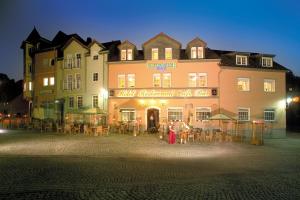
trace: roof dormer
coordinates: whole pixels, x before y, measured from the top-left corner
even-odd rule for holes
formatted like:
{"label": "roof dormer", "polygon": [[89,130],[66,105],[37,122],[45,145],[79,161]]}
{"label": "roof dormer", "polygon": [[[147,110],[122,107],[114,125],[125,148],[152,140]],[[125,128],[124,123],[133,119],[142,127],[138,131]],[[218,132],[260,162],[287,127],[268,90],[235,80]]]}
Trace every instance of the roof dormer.
{"label": "roof dormer", "polygon": [[127,40],[126,40],[122,42],[118,47],[120,51],[120,60],[124,61],[125,60],[134,60],[137,50],[136,46],[132,43]]}
{"label": "roof dormer", "polygon": [[204,41],[197,37],[191,41],[187,44],[186,51],[187,54],[189,59],[201,59],[205,58],[205,50],[207,45]]}

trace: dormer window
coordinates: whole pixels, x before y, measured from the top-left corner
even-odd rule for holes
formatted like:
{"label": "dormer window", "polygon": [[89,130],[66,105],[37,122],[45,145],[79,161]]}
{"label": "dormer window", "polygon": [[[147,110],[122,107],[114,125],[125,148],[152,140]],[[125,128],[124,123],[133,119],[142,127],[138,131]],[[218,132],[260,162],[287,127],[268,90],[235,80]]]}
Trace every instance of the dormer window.
{"label": "dormer window", "polygon": [[203,47],[192,47],[191,50],[191,58],[194,59],[199,58],[203,58],[204,56],[204,54]]}
{"label": "dormer window", "polygon": [[158,60],[158,48],[152,48],[152,60]]}
{"label": "dormer window", "polygon": [[165,59],[168,60],[172,59],[172,48],[165,48]]}
{"label": "dormer window", "polygon": [[248,57],[247,56],[237,55],[236,56],[236,64],[239,65],[247,65],[248,63]]}
{"label": "dormer window", "polygon": [[262,57],[262,66],[265,67],[272,67],[273,65],[273,61],[271,57]]}
{"label": "dormer window", "polygon": [[124,49],[122,50],[121,51],[121,60],[133,60],[133,58],[132,51],[133,53],[132,49],[126,49],[128,50]]}

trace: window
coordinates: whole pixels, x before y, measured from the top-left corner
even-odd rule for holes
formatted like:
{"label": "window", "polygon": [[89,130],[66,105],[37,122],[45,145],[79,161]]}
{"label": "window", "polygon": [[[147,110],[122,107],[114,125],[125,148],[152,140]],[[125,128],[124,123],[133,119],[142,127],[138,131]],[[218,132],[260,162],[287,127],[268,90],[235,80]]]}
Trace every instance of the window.
{"label": "window", "polygon": [[67,78],[67,84],[65,89],[70,90],[72,89],[72,84],[73,78],[72,80],[72,75],[68,75]]}
{"label": "window", "polygon": [[264,79],[264,91],[267,92],[275,92],[275,80],[269,79]]}
{"label": "window", "polygon": [[183,111],[183,109],[181,108],[168,108],[168,121],[182,121]]}
{"label": "window", "polygon": [[29,73],[32,73],[32,64],[30,62],[28,65]]}
{"label": "window", "polygon": [[23,86],[23,90],[25,93],[26,89],[26,82],[24,82]]}
{"label": "window", "polygon": [[268,57],[262,57],[262,66],[265,67],[272,67],[273,66],[273,62],[272,58]]}
{"label": "window", "polygon": [[118,74],[118,88],[125,88],[125,75],[124,74],[120,74],[119,76]]}
{"label": "window", "polygon": [[275,110],[273,109],[265,109],[264,112],[264,120],[267,121],[275,121]]}
{"label": "window", "polygon": [[241,91],[250,91],[250,82],[249,78],[238,78],[237,81],[238,90]]}
{"label": "window", "polygon": [[93,58],[93,60],[98,60],[98,55],[94,55]]}
{"label": "window", "polygon": [[210,118],[211,114],[211,108],[207,107],[200,107],[196,108],[196,120],[208,120]]}
{"label": "window", "polygon": [[64,61],[64,68],[67,69],[71,69],[73,64],[73,59],[71,54],[68,54],[66,59]]}
{"label": "window", "polygon": [[98,73],[93,73],[93,81],[98,81]]}
{"label": "window", "polygon": [[171,87],[171,74],[169,73],[165,73],[161,75],[163,76],[163,77],[162,86],[162,87],[167,88]]}
{"label": "window", "polygon": [[73,108],[74,106],[74,97],[69,97],[69,108]]}
{"label": "window", "polygon": [[48,78],[50,79],[50,84],[52,87],[55,83],[55,78],[53,77]]}
{"label": "window", "polygon": [[152,48],[152,60],[158,60],[158,48]]}
{"label": "window", "polygon": [[199,87],[207,87],[207,74],[205,73],[199,73]]}
{"label": "window", "polygon": [[203,55],[204,51],[203,53],[203,47],[198,47],[197,50],[198,55],[197,53],[198,57],[199,58],[203,58],[204,56]]}
{"label": "window", "polygon": [[191,58],[193,59],[197,58],[197,48],[196,47],[192,47],[191,50]]}
{"label": "window", "polygon": [[49,60],[49,67],[53,66],[55,64],[55,60],[52,58],[50,59]]}
{"label": "window", "polygon": [[121,50],[121,60],[126,60],[126,50]]}
{"label": "window", "polygon": [[238,111],[238,120],[241,121],[249,121],[250,119],[250,108],[239,108]]}
{"label": "window", "polygon": [[81,85],[81,75],[79,74],[75,74],[75,89],[80,89]]}
{"label": "window", "polygon": [[236,55],[236,64],[239,65],[247,65],[248,61],[247,60],[247,56]]}
{"label": "window", "polygon": [[165,59],[172,59],[172,48],[165,48]]}
{"label": "window", "polygon": [[130,88],[134,88],[135,86],[135,74],[129,74],[127,75],[128,81],[128,87]]}
{"label": "window", "polygon": [[197,83],[197,77],[196,73],[189,73],[188,76],[189,77],[188,80],[188,86],[191,87],[196,87]]}
{"label": "window", "polygon": [[133,109],[120,109],[120,115],[121,121],[126,121],[124,122],[131,121],[135,120],[135,110]]}
{"label": "window", "polygon": [[132,49],[128,49],[127,52],[127,60],[132,60],[133,58],[132,53]]}
{"label": "window", "polygon": [[48,78],[43,78],[43,86],[48,86]]}
{"label": "window", "polygon": [[78,108],[82,108],[83,104],[83,97],[81,96],[77,96],[77,106]]}
{"label": "window", "polygon": [[98,106],[98,96],[96,95],[92,97],[93,103],[93,108],[97,108]]}
{"label": "window", "polygon": [[79,53],[75,54],[76,58],[75,66],[72,67],[76,68],[80,68],[81,66],[81,55],[82,54]]}
{"label": "window", "polygon": [[32,86],[32,82],[30,80],[29,85],[29,91],[32,91],[33,87]]}
{"label": "window", "polygon": [[160,74],[153,74],[153,87],[161,87],[161,81]]}

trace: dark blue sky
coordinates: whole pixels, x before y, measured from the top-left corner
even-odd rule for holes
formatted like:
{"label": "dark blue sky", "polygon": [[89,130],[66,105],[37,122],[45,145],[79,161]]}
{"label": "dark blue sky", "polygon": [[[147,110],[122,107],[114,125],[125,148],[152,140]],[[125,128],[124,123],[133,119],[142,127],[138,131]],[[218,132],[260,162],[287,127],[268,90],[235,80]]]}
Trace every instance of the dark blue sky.
{"label": "dark blue sky", "polygon": [[182,43],[184,49],[188,41],[198,36],[208,43],[208,47],[216,49],[246,51],[275,54],[275,60],[286,67],[290,68],[295,74],[300,75],[300,0],[275,0],[227,1],[215,0],[206,1],[196,0],[184,0],[180,1],[170,0],[105,0],[101,1],[83,0],[72,1],[66,0],[0,0],[0,40],[1,44],[0,55],[0,72],[8,74],[10,78],[22,79],[22,52],[19,47],[21,43],[28,35],[35,25],[41,35],[51,40],[60,29],[68,34],[77,33],[84,38],[90,36],[101,42],[105,42],[118,39],[123,40],[127,39],[134,43],[140,48],[141,44],[158,33],[164,32]]}

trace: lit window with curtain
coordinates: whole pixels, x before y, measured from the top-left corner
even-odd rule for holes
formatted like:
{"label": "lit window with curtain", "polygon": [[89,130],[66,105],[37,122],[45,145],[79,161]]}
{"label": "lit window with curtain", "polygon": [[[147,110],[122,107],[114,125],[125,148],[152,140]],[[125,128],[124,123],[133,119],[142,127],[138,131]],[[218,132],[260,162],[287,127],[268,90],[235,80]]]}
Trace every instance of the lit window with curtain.
{"label": "lit window with curtain", "polygon": [[161,75],[163,76],[163,77],[162,86],[162,87],[167,88],[171,87],[171,74],[169,73],[165,73]]}
{"label": "lit window with curtain", "polygon": [[161,87],[161,78],[160,74],[153,74],[153,87]]}
{"label": "lit window with curtain", "polygon": [[250,79],[248,78],[238,78],[237,81],[238,90],[241,91],[250,91]]}

